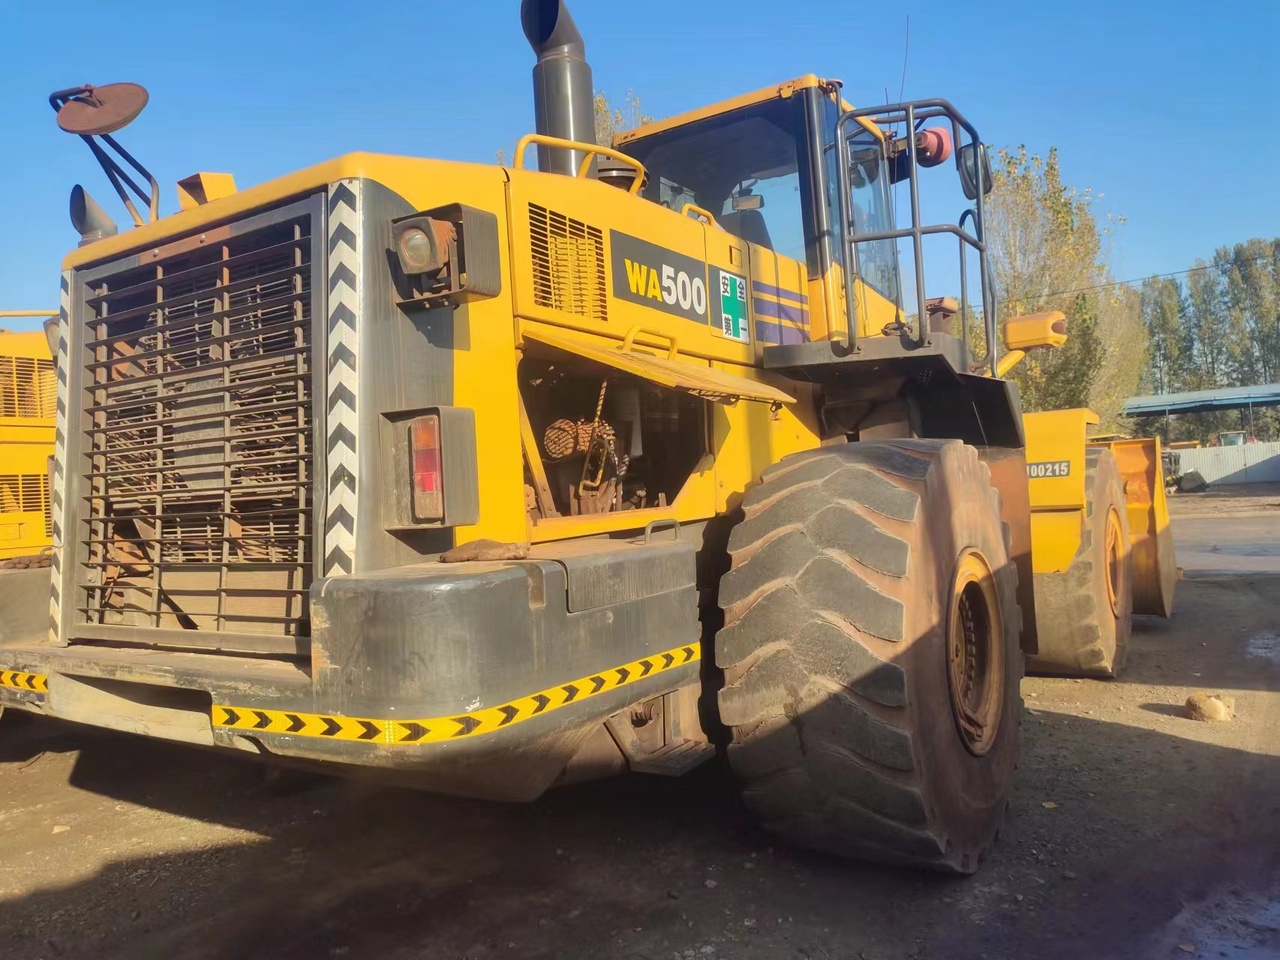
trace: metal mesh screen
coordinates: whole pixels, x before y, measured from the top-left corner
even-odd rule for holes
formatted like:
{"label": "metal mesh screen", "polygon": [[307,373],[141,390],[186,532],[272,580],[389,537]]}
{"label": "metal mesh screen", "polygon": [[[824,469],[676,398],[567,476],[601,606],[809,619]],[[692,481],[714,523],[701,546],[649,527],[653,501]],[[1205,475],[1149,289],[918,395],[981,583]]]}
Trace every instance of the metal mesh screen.
{"label": "metal mesh screen", "polygon": [[99,627],[124,627],[156,630],[155,643],[262,651],[292,651],[307,631],[305,602],[312,561],[312,315],[312,217],[305,213],[255,229],[222,231],[220,241],[172,245],[173,252],[92,281],[86,293],[84,458],[88,491],[82,530],[81,623]]}

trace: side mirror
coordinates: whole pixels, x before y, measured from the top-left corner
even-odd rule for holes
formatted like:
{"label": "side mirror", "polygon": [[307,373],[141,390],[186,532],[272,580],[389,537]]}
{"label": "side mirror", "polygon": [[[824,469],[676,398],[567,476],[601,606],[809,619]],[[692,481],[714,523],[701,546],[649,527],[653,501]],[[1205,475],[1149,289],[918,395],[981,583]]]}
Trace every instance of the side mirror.
{"label": "side mirror", "polygon": [[1061,311],[1054,310],[1014,317],[1003,323],[1003,337],[1005,348],[1010,351],[1025,351],[1042,347],[1059,348],[1067,342],[1066,317]]}
{"label": "side mirror", "polygon": [[1007,352],[1000,358],[995,371],[997,377],[1004,377],[1025,358],[1027,351],[1042,347],[1059,348],[1067,342],[1065,314],[1055,310],[1011,318],[1003,323],[1003,339]]}
{"label": "side mirror", "polygon": [[978,187],[980,182],[983,195],[989,194],[993,186],[993,175],[989,156],[985,145],[977,142],[971,142],[960,147],[957,153],[957,160],[963,192],[968,200],[975,200],[978,196]]}

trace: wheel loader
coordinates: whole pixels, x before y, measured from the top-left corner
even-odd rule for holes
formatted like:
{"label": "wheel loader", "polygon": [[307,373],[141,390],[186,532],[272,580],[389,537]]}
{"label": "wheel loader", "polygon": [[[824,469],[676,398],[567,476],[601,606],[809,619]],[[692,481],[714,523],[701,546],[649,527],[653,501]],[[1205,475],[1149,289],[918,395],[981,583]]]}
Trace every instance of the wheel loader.
{"label": "wheel loader", "polygon": [[[50,471],[54,447],[56,383],[49,343],[41,332],[14,332],[0,329],[0,644],[40,629],[44,622],[39,600],[47,594],[52,527]],[[0,323],[8,318],[53,317],[58,311],[0,311]],[[5,696],[0,692],[0,710]]]}
{"label": "wheel loader", "polygon": [[[1167,502],[1166,456],[1159,438],[1132,438],[1117,434],[1088,434],[1101,418],[1087,407],[1024,414],[1028,483],[1030,488],[1032,559],[1037,617],[1037,650],[1026,663],[1032,672],[1074,676],[1115,677],[1124,668],[1133,613],[1171,617],[1177,572]],[[1020,338],[1016,328],[1026,321],[1019,318],[1006,331],[1005,342],[1010,348],[997,365],[997,375],[1007,375],[1032,349],[1061,347],[1067,340],[1066,317],[1057,310],[1035,317],[1050,324],[1050,337]]]}
{"label": "wheel loader", "polygon": [[1027,667],[1033,672],[1075,676],[1115,677],[1124,669],[1133,613],[1171,617],[1177,573],[1167,502],[1163,454],[1159,438],[1089,437],[1088,429],[1099,422],[1098,414],[1085,408],[1024,414],[1031,508],[1032,550],[1039,650],[1028,658]]}
{"label": "wheel loader", "polygon": [[[789,840],[831,852],[964,873],[976,870],[999,828],[1018,756],[1023,656],[1038,653],[1025,433],[1016,387],[996,375],[1003,352],[1054,343],[1053,318],[997,318],[982,221],[992,171],[978,129],[945,99],[851,108],[836,81],[809,75],[626,132],[608,147],[593,141],[592,86],[583,40],[560,0],[523,0],[520,23],[532,49],[536,132],[523,138],[509,167],[355,152],[241,191],[228,174],[197,173],[178,182],[180,210],[161,218],[157,181],[113,136],[146,105],[147,92],[132,84],[69,88],[50,96],[59,127],[88,141],[135,226],[123,231],[80,185],[70,199],[80,245],[63,261],[51,583],[45,627],[0,645],[0,697],[8,708],[489,800],[529,801],[554,786],[629,770],[677,776],[722,752],[761,823]],[[934,331],[922,309],[926,297],[925,240],[961,253],[958,335]],[[925,222],[916,185],[927,168],[949,166],[966,199],[957,222]],[[906,196],[904,225],[893,220],[893,185]],[[980,325],[988,348],[973,356],[967,331]],[[910,281],[896,253],[910,249]]]}

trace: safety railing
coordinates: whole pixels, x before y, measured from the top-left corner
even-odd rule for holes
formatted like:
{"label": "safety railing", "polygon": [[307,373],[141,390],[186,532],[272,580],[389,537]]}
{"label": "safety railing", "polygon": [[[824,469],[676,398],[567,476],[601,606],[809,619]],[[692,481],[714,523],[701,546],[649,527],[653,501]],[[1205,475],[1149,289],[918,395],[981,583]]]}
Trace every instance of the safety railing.
{"label": "safety railing", "polygon": [[[961,328],[967,366],[975,370],[988,366],[994,376],[997,360],[997,317],[991,282],[984,229],[984,203],[986,168],[980,153],[981,139],[975,127],[946,100],[930,99],[845,111],[838,120],[836,134],[842,243],[848,259],[844,272],[848,313],[845,349],[852,351],[858,347],[858,302],[855,285],[858,277],[858,245],[877,241],[911,239],[916,299],[916,328],[911,338],[916,346],[923,346],[928,340],[923,244],[925,236],[950,235],[957,237],[960,263],[960,298]],[[869,119],[883,130],[903,123],[909,134],[906,165],[911,218],[909,227],[861,233],[856,228],[852,198],[851,139],[866,128],[860,121]],[[925,121],[942,118],[951,126],[954,163],[959,174],[962,160],[961,130],[968,136],[965,145],[972,144],[976,188],[975,208],[966,209],[956,224],[922,224],[918,184],[919,165],[914,137]],[[986,353],[975,365],[968,361],[969,322],[968,251],[978,254]],[[972,220],[973,233],[964,230],[966,220]],[[897,298],[901,301],[901,279]]]}

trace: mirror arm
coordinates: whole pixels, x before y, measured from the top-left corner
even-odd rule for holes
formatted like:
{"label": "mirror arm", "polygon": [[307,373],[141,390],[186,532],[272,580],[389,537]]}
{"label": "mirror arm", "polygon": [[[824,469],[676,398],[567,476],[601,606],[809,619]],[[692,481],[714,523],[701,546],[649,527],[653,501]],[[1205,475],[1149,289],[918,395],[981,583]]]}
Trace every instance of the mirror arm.
{"label": "mirror arm", "polygon": [[1012,350],[1003,355],[997,363],[995,369],[995,376],[1003,378],[1026,357],[1025,351],[1019,350]]}

